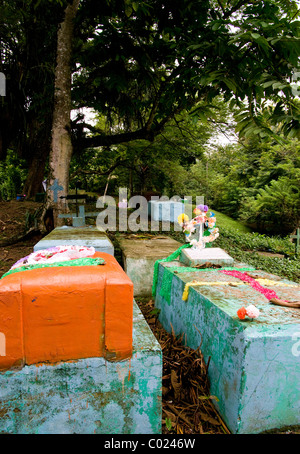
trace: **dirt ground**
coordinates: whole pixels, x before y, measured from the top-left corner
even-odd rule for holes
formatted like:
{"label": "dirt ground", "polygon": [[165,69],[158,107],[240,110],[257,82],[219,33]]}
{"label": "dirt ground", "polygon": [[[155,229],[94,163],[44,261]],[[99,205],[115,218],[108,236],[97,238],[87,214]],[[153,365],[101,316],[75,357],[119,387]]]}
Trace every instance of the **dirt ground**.
{"label": "dirt ground", "polygon": [[8,246],[2,244],[8,240],[18,236],[21,237],[26,232],[26,219],[28,222],[28,217],[41,207],[39,203],[28,201],[19,202],[15,201],[8,202],[0,202],[0,277],[19,259],[27,255],[33,251],[33,245],[43,237],[39,234],[32,235],[30,238]]}
{"label": "dirt ground", "polygon": [[[162,399],[163,410],[162,421],[162,430],[164,434],[229,434],[230,432],[214,408],[213,402],[216,397],[210,395],[207,373],[209,365],[205,363],[200,349],[194,350],[184,347],[180,338],[166,332],[158,321],[158,314],[151,299],[139,299],[137,303],[155,336],[161,345],[163,356]],[[14,237],[22,236],[25,232],[29,216],[34,214],[40,207],[39,203],[28,201],[20,202],[12,201],[10,202],[0,202],[0,276],[7,272],[14,263],[32,252],[34,246],[43,236],[39,234],[35,234],[29,238],[7,246],[1,246],[5,242]],[[287,428],[277,432],[288,434],[300,433],[300,430]]]}

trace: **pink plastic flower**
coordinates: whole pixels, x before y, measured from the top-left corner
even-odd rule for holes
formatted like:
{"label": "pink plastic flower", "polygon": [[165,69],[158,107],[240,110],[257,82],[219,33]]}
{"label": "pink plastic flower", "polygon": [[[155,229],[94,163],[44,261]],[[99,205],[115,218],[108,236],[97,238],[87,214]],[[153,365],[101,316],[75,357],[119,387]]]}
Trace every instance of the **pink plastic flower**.
{"label": "pink plastic flower", "polygon": [[33,252],[28,256],[20,260],[13,265],[11,269],[17,268],[24,265],[34,265],[38,263],[53,263],[62,261],[71,260],[88,257],[92,257],[95,253],[95,249],[92,247],[72,245],[67,245],[65,246],[58,246],[39,251]]}
{"label": "pink plastic flower", "polygon": [[205,222],[205,217],[200,215],[194,218],[196,223],[198,224],[202,223],[201,224]]}
{"label": "pink plastic flower", "polygon": [[259,309],[257,308],[253,305],[249,305],[246,309],[246,313],[249,318],[253,318],[253,319],[258,317],[260,313]]}

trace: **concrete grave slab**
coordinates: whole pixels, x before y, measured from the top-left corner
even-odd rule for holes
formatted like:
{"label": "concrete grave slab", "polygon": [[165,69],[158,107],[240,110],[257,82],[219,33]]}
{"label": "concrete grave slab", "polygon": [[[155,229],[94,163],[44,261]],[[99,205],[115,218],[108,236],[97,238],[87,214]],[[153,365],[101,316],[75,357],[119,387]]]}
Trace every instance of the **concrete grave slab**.
{"label": "concrete grave slab", "polygon": [[234,263],[234,259],[226,253],[223,249],[219,248],[208,247],[203,249],[191,249],[193,248],[183,249],[181,252],[180,261],[187,266],[192,267],[198,265],[202,265],[207,262],[224,266],[230,266]]}
{"label": "concrete grave slab", "polygon": [[[209,362],[208,374],[210,383],[210,393],[218,399],[212,401],[232,433],[256,433],[288,426],[300,426],[300,310],[272,305],[264,295],[239,279],[219,272],[215,269],[192,271],[175,262],[159,263],[158,281],[156,293],[155,305],[160,311],[159,320],[167,331],[174,329],[176,335],[184,333],[184,340],[189,347],[196,349],[200,346],[206,362]],[[291,301],[300,300],[300,285],[274,275],[261,271],[250,271],[258,279],[265,279],[265,286],[275,291],[280,299]],[[259,318],[240,320],[237,315],[237,310],[253,303],[261,312]],[[190,286],[187,300],[183,301],[182,296],[187,284],[193,281],[201,282],[202,285]],[[173,270],[181,266],[181,271]]]}
{"label": "concrete grave slab", "polygon": [[130,359],[118,362],[109,362],[102,358],[89,358],[53,364],[42,363],[26,366],[19,370],[10,370],[0,373],[0,396],[1,406],[0,433],[21,434],[161,434],[162,404],[161,400],[162,356],[161,349],[139,309],[134,301],[133,316],[133,353]]}
{"label": "concrete grave slab", "polygon": [[119,243],[122,250],[122,254],[125,271],[132,281],[134,285],[134,296],[139,296],[146,297],[152,295],[152,290],[154,263],[159,259],[166,258],[180,247],[180,243],[169,237],[165,236],[158,236],[151,239],[144,239],[128,238],[125,236],[121,236]]}
{"label": "concrete grave slab", "polygon": [[46,249],[54,246],[65,245],[76,245],[81,246],[94,247],[96,251],[110,253],[108,254],[114,255],[114,246],[103,230],[93,226],[75,227],[64,226],[56,228],[47,235],[34,246],[34,251]]}

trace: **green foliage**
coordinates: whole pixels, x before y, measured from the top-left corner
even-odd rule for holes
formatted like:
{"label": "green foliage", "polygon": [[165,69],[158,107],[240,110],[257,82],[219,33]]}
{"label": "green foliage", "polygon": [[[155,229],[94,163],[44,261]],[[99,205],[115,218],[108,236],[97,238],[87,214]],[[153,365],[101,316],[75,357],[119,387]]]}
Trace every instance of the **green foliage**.
{"label": "green foliage", "polygon": [[26,176],[26,172],[24,169],[24,161],[20,160],[10,149],[8,152],[6,160],[0,163],[0,199],[5,201],[10,200],[15,198],[17,194],[21,192]]}
{"label": "green foliage", "polygon": [[[271,183],[263,188],[259,189],[256,198],[246,198],[244,211],[243,215],[246,220],[252,220],[264,228],[265,231],[272,231],[278,233],[286,233],[292,231],[298,226],[300,218],[300,190],[299,183],[297,184],[292,181],[286,176],[285,177],[281,177],[277,180],[272,180]],[[248,212],[245,212],[245,208],[248,208]]]}
{"label": "green foliage", "polygon": [[[118,187],[132,187],[132,192],[156,191],[170,196],[184,194],[186,181],[188,180],[188,168],[203,156],[207,140],[211,137],[215,130],[215,124],[200,121],[191,117],[185,111],[177,115],[165,125],[164,131],[156,137],[152,143],[141,139],[122,144],[108,147],[103,147],[96,149],[89,149],[74,154],[71,166],[71,175],[76,171],[83,187],[97,190],[96,187],[104,189],[107,177],[100,176],[101,172],[109,170],[115,163],[120,162],[113,172],[114,179],[109,184],[110,192]],[[226,109],[226,105],[221,108],[216,104],[215,108],[218,112],[216,120],[220,118]],[[105,122],[103,116],[99,116],[98,124],[101,128],[105,128]]]}
{"label": "green foliage", "polygon": [[52,119],[54,100],[54,74],[56,54],[57,29],[62,17],[67,0],[55,0],[51,1],[43,0],[32,0],[28,1],[18,0],[5,0],[0,3],[0,70],[6,75],[7,89],[7,95],[1,98],[0,121],[0,160],[5,159],[8,147],[14,149],[27,163],[29,179],[24,186],[29,197],[34,196],[40,189],[44,175],[43,171],[50,151]]}
{"label": "green foliage", "polygon": [[[233,229],[227,229],[220,226],[220,237],[214,243],[215,246],[224,248],[232,257],[239,261],[276,275],[282,276],[296,282],[300,282],[300,258],[295,256],[295,247],[288,238],[271,237],[254,233],[251,234],[239,232]],[[273,257],[266,257],[258,255],[257,251],[263,251],[284,254],[285,258]]]}
{"label": "green foliage", "polygon": [[[214,123],[217,113],[215,98],[222,95],[232,110],[237,108],[238,133],[247,138],[257,135],[264,140],[268,135],[275,138],[278,131],[290,137],[299,137],[299,103],[295,102],[293,88],[290,81],[298,65],[299,45],[298,2],[287,0],[267,0],[263,2],[170,0],[125,1],[109,0],[104,1],[82,0],[76,20],[72,62],[72,90],[73,108],[92,108],[106,118],[105,128],[98,124],[92,135],[88,135],[83,119],[73,122],[73,143],[77,152],[100,146],[111,147],[104,163],[96,150],[90,174],[81,175],[88,189],[104,188],[106,183],[105,174],[119,157],[123,161],[123,169],[113,175],[127,186],[126,173],[132,172],[131,183],[145,191],[150,184],[161,191],[182,192],[185,186],[185,172],[203,155],[203,130],[200,144],[191,145],[184,134],[172,141],[168,132],[155,143],[153,138],[176,123],[179,131],[181,124],[180,114],[191,113],[189,132],[199,119],[207,125]],[[54,103],[54,75],[57,31],[68,0],[29,0],[2,1],[0,8],[1,69],[7,76],[9,96],[2,100],[4,107],[0,113],[2,127],[0,156],[5,159],[5,150],[10,146],[19,151],[29,164],[46,159],[50,146],[52,114]],[[189,189],[198,193],[197,180],[201,182],[203,194],[232,214],[238,212],[241,198],[258,195],[247,193],[250,174],[240,161],[231,172],[214,172],[215,184],[214,189],[200,168],[192,169],[191,182],[186,182]],[[160,158],[159,145],[166,154]],[[242,179],[239,170],[247,172]],[[81,168],[74,162],[75,171]],[[95,176],[98,164],[99,176]],[[147,139],[147,144],[138,142]],[[172,180],[171,172],[176,173]]]}
{"label": "green foliage", "polygon": [[[299,108],[293,101],[293,88],[289,81],[298,65],[299,45],[298,9],[295,1],[269,0],[262,2],[230,2],[175,0],[162,3],[156,0],[145,2],[97,2],[85,0],[78,14],[76,51],[74,58],[78,68],[74,78],[73,97],[78,107],[88,106],[106,115],[113,133],[118,125],[124,132],[138,130],[147,138],[161,130],[167,120],[180,111],[193,109],[191,114],[201,119],[214,117],[209,107],[216,96],[221,95],[239,109],[238,128],[240,134],[249,137],[256,134],[263,138],[275,134],[273,124],[280,122],[282,133],[295,136],[299,135]],[[103,138],[104,131],[98,130],[98,140],[94,139],[88,143],[99,144]],[[206,102],[206,107],[194,108],[200,101]],[[273,107],[268,109],[265,100],[271,101]]]}
{"label": "green foliage", "polygon": [[171,419],[167,417],[165,420],[165,423],[168,430],[171,431],[172,429],[172,423]]}
{"label": "green foliage", "polygon": [[295,248],[291,241],[289,237],[282,238],[280,237],[274,237],[268,236],[264,234],[260,234],[256,232],[245,232],[239,231],[234,228],[228,228],[228,223],[227,225],[222,222],[222,218],[218,217],[218,224],[220,227],[220,234],[233,244],[237,244],[239,248],[244,250],[263,251],[284,254],[291,256],[295,253]]}
{"label": "green foliage", "polygon": [[[292,139],[283,141],[281,145],[270,141],[262,142],[252,138],[233,146],[221,147],[211,152],[201,162],[191,168],[191,175],[196,171],[195,187],[204,184],[207,192],[206,201],[218,210],[244,222],[263,232],[284,235],[291,233],[300,223],[300,191],[299,187],[300,175],[300,142]],[[204,165],[208,168],[207,174],[209,178],[204,176]]]}

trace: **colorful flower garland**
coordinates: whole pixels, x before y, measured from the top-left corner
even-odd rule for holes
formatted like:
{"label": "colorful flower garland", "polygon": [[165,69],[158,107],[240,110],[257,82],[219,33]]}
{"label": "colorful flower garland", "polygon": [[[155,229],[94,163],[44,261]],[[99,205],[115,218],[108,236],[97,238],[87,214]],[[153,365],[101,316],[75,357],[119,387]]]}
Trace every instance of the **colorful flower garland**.
{"label": "colorful flower garland", "polygon": [[71,260],[84,258],[88,257],[92,257],[95,253],[95,249],[92,247],[68,245],[63,245],[61,246],[57,246],[42,250],[34,252],[16,262],[10,269],[11,270],[20,267],[29,265],[44,264],[49,264],[58,262],[62,262]]}
{"label": "colorful flower garland", "polygon": [[[186,282],[182,297],[182,301],[187,301],[189,292],[189,287],[198,286],[233,285],[235,286],[247,283],[254,289],[262,294],[271,302],[281,305],[294,308],[300,308],[300,303],[291,303],[287,301],[279,299],[275,291],[266,288],[261,285],[260,282],[271,285],[290,287],[298,287],[298,284],[291,284],[273,281],[273,280],[259,278],[255,279],[248,275],[247,273],[236,270],[227,270],[223,269],[217,271],[234,277],[240,279],[242,283],[219,281],[199,281],[195,280],[187,283]],[[237,312],[239,319],[244,320],[246,315],[250,318],[253,319],[257,318],[260,314],[259,310],[255,305],[250,305],[246,308],[242,306]]]}
{"label": "colorful flower garland", "polygon": [[227,275],[233,276],[241,280],[250,284],[250,286],[262,294],[269,300],[274,299],[274,298],[278,299],[278,297],[275,291],[264,287],[256,280],[248,275],[247,273],[243,273],[239,271],[233,270],[217,270]]}
{"label": "colorful flower garland", "polygon": [[[178,222],[182,227],[184,233],[186,237],[186,241],[190,243],[195,248],[201,249],[205,248],[205,244],[212,242],[219,236],[219,229],[215,227],[216,223],[216,218],[214,213],[212,212],[207,216],[208,209],[208,205],[198,205],[193,211],[196,216],[190,220],[186,214],[180,214],[178,217]],[[198,224],[200,227],[200,232],[199,239],[191,238],[192,233],[194,233]],[[203,236],[203,228],[206,227],[210,235]]]}
{"label": "colorful flower garland", "polygon": [[[253,288],[265,296],[269,301],[282,306],[292,307],[296,308],[300,307],[300,303],[290,303],[289,301],[280,299],[274,290],[268,289],[264,287],[255,279],[250,276],[246,273],[244,273],[237,271],[221,270],[217,270],[220,272],[224,273],[224,274],[233,276],[246,282],[250,284],[252,288]],[[251,318],[256,318],[259,314],[259,310],[255,306],[251,305],[249,313],[249,307],[245,309],[244,307],[240,308],[237,312],[238,317],[242,320],[246,317],[244,316],[247,315]],[[290,284],[282,284],[287,286]]]}
{"label": "colorful flower garland", "polygon": [[88,266],[92,266],[105,265],[105,260],[101,258],[84,257],[83,258],[52,263],[41,263],[37,262],[36,264],[26,265],[20,266],[10,270],[6,273],[2,275],[0,279],[1,279],[12,274],[24,271],[28,271],[42,268],[59,267]]}

